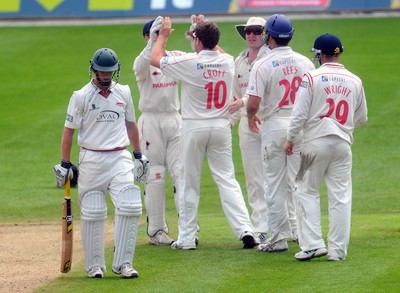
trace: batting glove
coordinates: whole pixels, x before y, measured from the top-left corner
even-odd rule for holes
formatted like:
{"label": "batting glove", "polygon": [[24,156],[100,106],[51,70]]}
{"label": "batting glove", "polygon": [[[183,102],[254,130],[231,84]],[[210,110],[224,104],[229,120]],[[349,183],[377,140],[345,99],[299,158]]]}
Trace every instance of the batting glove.
{"label": "batting glove", "polygon": [[53,173],[55,174],[56,178],[56,185],[59,187],[64,187],[68,179],[72,179],[74,176],[72,168],[73,164],[71,162],[62,160],[60,165],[59,163],[53,167]]}
{"label": "batting glove", "polygon": [[146,183],[149,176],[149,171],[150,173],[149,165],[150,167],[149,161],[145,155],[142,155],[141,151],[134,151],[133,154],[135,158],[134,165],[133,173],[136,181],[137,181],[142,184]]}

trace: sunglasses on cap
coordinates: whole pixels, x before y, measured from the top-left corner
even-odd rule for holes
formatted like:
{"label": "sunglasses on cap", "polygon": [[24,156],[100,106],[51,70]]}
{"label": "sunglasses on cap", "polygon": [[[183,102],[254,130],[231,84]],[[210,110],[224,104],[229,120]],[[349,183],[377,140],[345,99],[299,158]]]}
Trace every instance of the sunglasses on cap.
{"label": "sunglasses on cap", "polygon": [[259,27],[247,27],[249,28],[245,28],[244,32],[246,33],[244,34],[250,35],[252,33],[255,35],[261,35],[263,31],[263,28]]}

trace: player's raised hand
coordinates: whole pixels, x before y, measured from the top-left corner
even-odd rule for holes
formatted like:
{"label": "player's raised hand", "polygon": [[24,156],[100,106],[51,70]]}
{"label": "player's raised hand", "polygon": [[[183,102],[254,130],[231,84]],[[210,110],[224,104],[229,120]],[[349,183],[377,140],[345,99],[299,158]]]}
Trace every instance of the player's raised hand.
{"label": "player's raised hand", "polygon": [[198,24],[206,20],[203,14],[197,15],[193,14],[192,16],[191,14],[191,24],[189,29],[190,30],[185,32],[185,36],[188,41],[193,41],[194,39],[193,34],[195,29]]}
{"label": "player's raised hand", "polygon": [[172,23],[170,17],[164,17],[161,28],[159,34],[160,35],[165,36],[163,37],[168,38],[174,30],[173,28],[172,30]]}

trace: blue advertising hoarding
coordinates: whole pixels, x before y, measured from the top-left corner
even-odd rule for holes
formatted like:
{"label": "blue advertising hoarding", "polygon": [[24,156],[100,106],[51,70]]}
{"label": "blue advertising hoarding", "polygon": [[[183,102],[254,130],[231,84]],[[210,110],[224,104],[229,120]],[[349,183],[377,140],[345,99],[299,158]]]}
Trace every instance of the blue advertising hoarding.
{"label": "blue advertising hoarding", "polygon": [[303,11],[375,10],[396,9],[400,8],[400,0],[284,0],[178,0],[5,0],[0,0],[0,18],[4,19],[11,18],[106,18],[165,15],[177,15],[198,14],[200,13],[209,15],[216,14],[238,14],[252,12],[269,12],[278,11],[282,12]]}

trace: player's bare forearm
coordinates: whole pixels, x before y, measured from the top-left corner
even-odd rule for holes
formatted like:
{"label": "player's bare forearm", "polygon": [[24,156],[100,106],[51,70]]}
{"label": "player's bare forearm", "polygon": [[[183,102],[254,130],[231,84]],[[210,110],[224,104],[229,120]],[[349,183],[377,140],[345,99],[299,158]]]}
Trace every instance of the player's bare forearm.
{"label": "player's bare forearm", "polygon": [[135,122],[126,121],[125,123],[126,125],[128,137],[132,146],[134,151],[140,150],[139,129],[138,131],[138,127],[136,122]]}
{"label": "player's bare forearm", "polygon": [[248,100],[247,107],[247,115],[249,119],[251,119],[255,116],[258,111],[260,103],[260,98],[256,96],[250,95]]}
{"label": "player's bare forearm", "polygon": [[70,158],[72,145],[73,141],[74,129],[64,127],[62,138],[61,147],[61,159],[64,161],[70,162]]}

